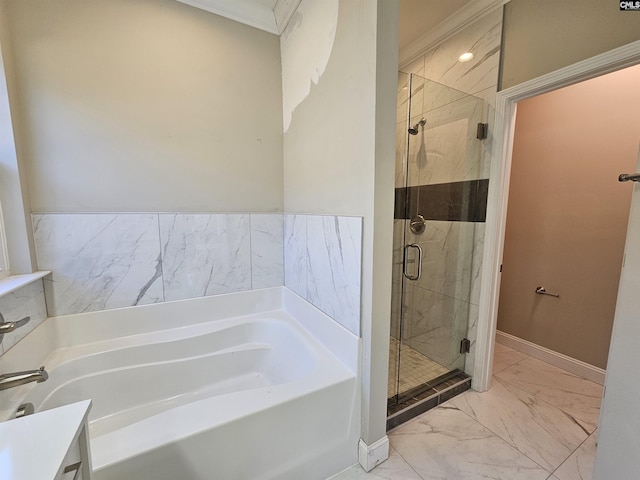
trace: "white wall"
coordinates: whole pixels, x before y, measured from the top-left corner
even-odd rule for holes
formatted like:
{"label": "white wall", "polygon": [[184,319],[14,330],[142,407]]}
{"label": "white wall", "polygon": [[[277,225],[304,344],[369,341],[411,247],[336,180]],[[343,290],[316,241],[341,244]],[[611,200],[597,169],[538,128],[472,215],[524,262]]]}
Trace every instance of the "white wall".
{"label": "white wall", "polygon": [[[605,386],[605,391],[600,417],[600,426],[594,476],[594,480],[623,479],[637,478],[640,467],[639,445],[640,417],[637,412],[637,401],[640,396],[640,378],[637,367],[639,358],[637,340],[640,336],[640,323],[638,317],[637,297],[640,290],[640,251],[637,247],[640,243],[640,184],[634,183],[632,202],[625,248],[625,260],[622,271],[615,316]],[[636,172],[640,171],[640,153]]]}
{"label": "white wall", "polygon": [[50,3],[36,0],[4,1],[15,62],[17,112],[24,129],[18,139],[26,148],[22,161],[27,168],[32,212],[160,211],[281,211],[283,204],[281,84],[279,37],[170,0],[58,0]]}
{"label": "white wall", "polygon": [[[394,1],[341,0],[339,6],[335,33],[328,61],[316,83],[311,83],[309,93],[295,108],[288,130],[284,136],[284,206],[287,213],[333,214],[363,217],[363,240],[361,329],[363,340],[363,438],[369,445],[385,436],[387,367],[390,306],[394,165],[394,135],[397,58],[397,24],[398,4]],[[287,64],[288,56],[306,48],[306,43],[317,39],[306,37],[301,33],[285,32],[282,38],[283,65]],[[308,31],[332,32],[331,16],[312,14],[309,0],[302,1],[297,22],[323,22],[324,28],[309,28]],[[301,28],[292,23],[290,27]]]}

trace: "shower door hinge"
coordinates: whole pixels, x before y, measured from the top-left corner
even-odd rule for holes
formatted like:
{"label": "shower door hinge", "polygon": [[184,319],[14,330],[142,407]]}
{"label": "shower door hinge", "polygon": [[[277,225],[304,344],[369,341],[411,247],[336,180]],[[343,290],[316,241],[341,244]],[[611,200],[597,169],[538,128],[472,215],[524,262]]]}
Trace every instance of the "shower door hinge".
{"label": "shower door hinge", "polygon": [[460,353],[462,354],[471,352],[470,351],[470,347],[471,343],[469,339],[465,338],[461,340],[460,345]]}
{"label": "shower door hinge", "polygon": [[488,123],[478,123],[477,126],[477,139],[486,139],[488,135]]}

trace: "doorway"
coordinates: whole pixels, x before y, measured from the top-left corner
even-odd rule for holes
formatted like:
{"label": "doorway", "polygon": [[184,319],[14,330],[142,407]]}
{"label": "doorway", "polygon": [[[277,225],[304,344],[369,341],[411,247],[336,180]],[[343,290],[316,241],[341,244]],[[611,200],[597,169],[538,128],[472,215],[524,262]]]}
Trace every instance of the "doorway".
{"label": "doorway", "polygon": [[603,385],[624,250],[632,187],[618,183],[619,173],[635,170],[640,124],[640,93],[634,88],[640,81],[640,66],[634,66],[518,102],[514,135],[497,326],[498,342]]}
{"label": "doorway", "polygon": [[472,386],[475,390],[485,391],[489,388],[491,380],[491,371],[501,277],[500,270],[502,263],[507,206],[516,106],[517,102],[570,85],[636,65],[640,63],[640,42],[635,42],[551,73],[517,86],[498,93],[496,105],[496,124],[493,155],[491,165],[491,185],[489,189],[487,224],[482,272],[482,291],[480,299],[480,310],[476,348],[477,354]]}

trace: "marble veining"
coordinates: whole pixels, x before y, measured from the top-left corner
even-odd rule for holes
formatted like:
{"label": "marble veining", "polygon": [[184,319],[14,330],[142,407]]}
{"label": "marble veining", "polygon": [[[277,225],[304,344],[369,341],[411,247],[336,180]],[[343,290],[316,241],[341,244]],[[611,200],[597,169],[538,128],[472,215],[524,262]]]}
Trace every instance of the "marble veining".
{"label": "marble veining", "polygon": [[361,218],[353,217],[307,216],[307,252],[308,256],[307,299],[330,316],[354,333],[359,334],[360,328],[361,245],[362,243]]}
{"label": "marble veining", "polygon": [[34,235],[39,268],[54,272],[44,282],[49,312],[51,316],[154,303],[163,300],[162,282],[159,273],[161,259],[158,226],[158,216],[153,214],[33,214]]}
{"label": "marble veining", "polygon": [[451,400],[452,404],[483,425],[550,472],[557,468],[589,435],[581,426],[560,410],[546,403],[498,378],[494,378],[490,390],[483,393],[469,391]]}
{"label": "marble veining", "polygon": [[308,261],[306,244],[307,228],[306,215],[290,215],[288,214],[284,216],[284,230],[285,286],[304,298],[307,299],[307,276],[308,270],[307,263]]}
{"label": "marble veining", "polygon": [[250,237],[249,214],[159,214],[160,237],[162,248],[162,273],[165,300],[178,300],[251,289],[250,254]]}
{"label": "marble veining", "polygon": [[470,297],[471,280],[474,238],[474,223],[466,222],[434,221],[427,221],[425,232],[421,235],[407,234],[407,243],[417,243],[423,248],[423,274],[421,279],[414,283],[419,287],[463,301],[468,302]]}
{"label": "marble veining", "polygon": [[423,479],[428,480],[470,479],[543,480],[547,478],[549,473],[489,430],[449,403],[445,403],[391,432],[389,436],[392,445]]}
{"label": "marble veining", "polygon": [[360,329],[361,261],[362,241],[362,219],[357,217],[322,216],[314,215],[285,215],[284,236],[285,260],[285,285],[323,311],[355,334],[359,335]]}
{"label": "marble veining", "polygon": [[[472,94],[484,90],[497,84],[502,23],[502,10],[497,10],[474,23],[429,52],[424,55],[424,70],[415,72],[427,78]],[[474,57],[472,61],[461,63],[457,59],[461,52],[470,51],[474,53]]]}
{"label": "marble veining", "polygon": [[593,476],[597,442],[597,429],[580,446],[554,473],[557,480],[591,480]]}
{"label": "marble veining", "polygon": [[408,342],[410,346],[438,363],[451,369],[464,367],[465,355],[460,353],[460,341],[467,335],[467,328],[469,303],[414,286],[413,293],[413,303],[411,315],[412,335]]}
{"label": "marble veining", "polygon": [[508,382],[533,396],[537,399],[544,401],[557,407],[576,422],[588,433],[593,432],[597,426],[603,390],[601,386],[553,366],[541,361],[528,357],[519,362],[497,373],[494,377]]}
{"label": "marble veining", "polygon": [[[595,455],[597,431],[589,435],[577,422],[559,406],[544,400],[495,375],[490,390],[482,393],[468,391],[388,432],[393,450],[423,479],[500,479],[509,480],[527,478],[555,480],[591,480]],[[567,382],[567,372],[554,367],[545,369],[537,360],[529,366],[539,368],[538,389],[551,389],[568,382],[571,391],[577,390],[572,379]],[[358,465],[336,476],[334,480],[352,479],[377,480],[377,473],[384,463],[369,473],[364,473]],[[599,386],[581,378],[580,390],[588,391]],[[532,358],[520,353],[519,363],[525,363]],[[504,353],[510,351],[497,343],[496,353]],[[523,370],[520,375],[525,376],[532,372]]]}
{"label": "marble veining", "polygon": [[283,234],[283,216],[279,214],[222,214],[194,213],[139,214],[123,213],[118,214],[92,213],[88,214],[33,214],[32,219],[39,267],[53,272],[44,282],[49,314],[53,316],[122,307],[283,285],[284,281]]}

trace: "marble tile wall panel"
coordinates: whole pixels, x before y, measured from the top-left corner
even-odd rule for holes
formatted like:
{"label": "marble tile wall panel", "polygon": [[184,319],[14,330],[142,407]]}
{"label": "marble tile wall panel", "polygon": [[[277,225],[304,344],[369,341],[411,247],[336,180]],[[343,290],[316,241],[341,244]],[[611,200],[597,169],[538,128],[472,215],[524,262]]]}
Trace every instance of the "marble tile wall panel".
{"label": "marble tile wall panel", "polygon": [[405,187],[405,173],[406,175],[405,160],[408,132],[407,131],[407,122],[405,121],[401,122],[396,125],[396,142],[395,165],[395,188]]}
{"label": "marble tile wall panel", "polygon": [[162,279],[165,300],[178,300],[246,290],[251,290],[250,218],[248,214],[159,214],[160,239],[162,250]]}
{"label": "marble tile wall panel", "polygon": [[358,217],[317,216],[313,215],[285,215],[285,285],[330,316],[355,334],[360,335],[360,326],[362,219]]}
{"label": "marble tile wall panel", "polygon": [[422,267],[422,278],[414,284],[421,288],[468,302],[470,294],[474,238],[474,223],[466,222],[426,221],[426,231],[420,235],[409,234],[407,242],[420,244],[423,252]]}
{"label": "marble tile wall panel", "polygon": [[397,102],[397,123],[406,123],[408,113],[409,87],[409,74],[402,72],[398,72]]}
{"label": "marble tile wall panel", "polygon": [[482,222],[474,223],[473,254],[471,269],[471,271],[470,304],[479,305],[481,278],[481,271],[484,249],[486,223]]}
{"label": "marble tile wall panel", "polygon": [[420,127],[418,135],[409,135],[409,186],[443,183],[477,179],[482,171],[483,142],[476,138],[477,123],[483,120],[484,105],[482,101],[464,95],[464,97],[431,111],[419,112],[409,120],[412,125],[425,118],[426,122],[425,128]]}
{"label": "marble tile wall panel", "polygon": [[[474,23],[424,55],[424,70],[415,72],[427,78],[441,83],[465,92],[473,94],[497,85],[502,24],[502,9],[498,9]],[[462,63],[457,60],[460,52],[471,51],[475,54],[471,61]]]}
{"label": "marble tile wall panel", "polygon": [[306,215],[292,215],[288,214],[284,216],[284,234],[285,286],[287,287],[305,299],[307,298],[307,280],[308,268],[307,264],[308,260],[306,243],[307,229]]}
{"label": "marble tile wall panel", "polygon": [[283,285],[284,279],[283,234],[283,215],[277,214],[32,214],[39,268],[53,271],[52,277],[43,280],[50,316],[122,307]]}
{"label": "marble tile wall panel", "polygon": [[283,243],[284,219],[282,214],[250,214],[251,232],[251,289],[266,288],[284,285],[284,250]]}
{"label": "marble tile wall panel", "polygon": [[3,316],[5,321],[10,322],[17,321],[27,316],[31,317],[28,323],[12,332],[5,334],[1,344],[0,354],[4,353],[44,321],[47,317],[47,312],[45,300],[44,289],[42,280],[38,280],[3,296],[0,299],[0,312]]}
{"label": "marble tile wall panel", "polygon": [[307,299],[352,332],[359,335],[360,329],[361,254],[362,237],[361,219],[354,217],[307,216],[307,250],[308,254]]}
{"label": "marble tile wall panel", "polygon": [[477,324],[478,326],[479,312],[479,307],[470,303],[469,305],[469,309],[467,325],[467,332],[466,337],[470,342],[469,352],[466,356],[464,367],[464,371],[468,376],[473,376],[476,360]]}
{"label": "marble tile wall panel", "polygon": [[51,316],[154,303],[163,301],[161,260],[158,227],[158,216],[154,214],[32,214],[39,269],[53,271],[51,278],[44,281],[48,309]]}
{"label": "marble tile wall panel", "polygon": [[451,369],[458,368],[463,369],[465,362],[465,355],[459,353],[460,342],[467,334],[468,326],[469,304],[465,302],[427,290],[417,287],[413,287],[413,305],[410,318],[412,335],[408,342],[411,347],[443,366]]}

